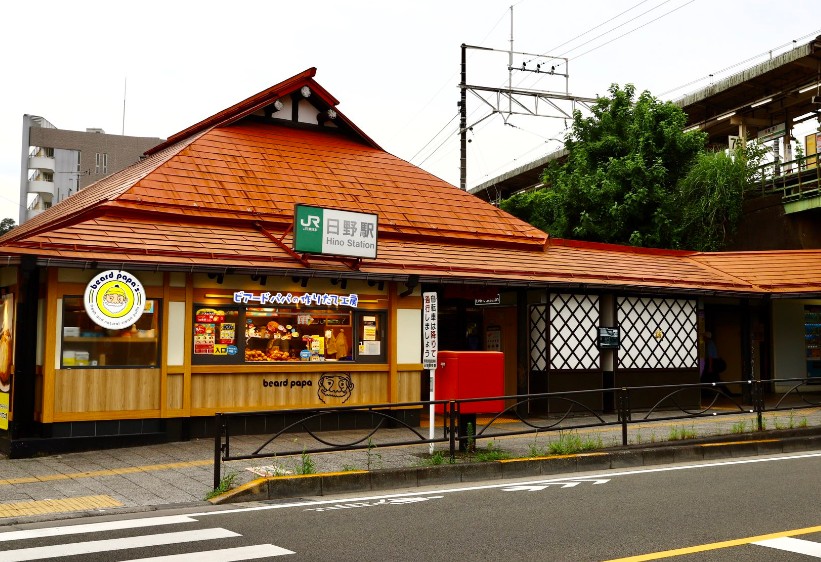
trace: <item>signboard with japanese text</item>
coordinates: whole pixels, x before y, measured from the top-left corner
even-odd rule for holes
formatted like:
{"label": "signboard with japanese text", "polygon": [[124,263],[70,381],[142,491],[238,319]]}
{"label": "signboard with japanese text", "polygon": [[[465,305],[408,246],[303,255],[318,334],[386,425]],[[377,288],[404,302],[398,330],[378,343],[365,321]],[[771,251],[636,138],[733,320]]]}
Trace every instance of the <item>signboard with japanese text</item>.
{"label": "signboard with japanese text", "polygon": [[294,250],[298,252],[375,259],[377,255],[377,233],[378,219],[377,215],[302,205],[296,205],[294,224]]}
{"label": "signboard with japanese text", "polygon": [[437,365],[438,337],[437,321],[438,311],[438,300],[437,293],[433,292],[425,292],[423,295],[423,369],[436,369]]}
{"label": "signboard with japanese text", "polygon": [[767,128],[763,129],[758,132],[757,139],[760,142],[764,142],[785,136],[786,132],[786,123],[780,123]]}
{"label": "signboard with japanese text", "polygon": [[332,306],[346,306],[356,308],[358,304],[358,294],[345,295],[322,293],[312,293],[294,294],[289,292],[284,294],[280,292],[275,293],[265,292],[260,293],[244,291],[235,291],[233,297],[233,302],[239,304],[256,304],[261,306],[268,305],[281,305]]}

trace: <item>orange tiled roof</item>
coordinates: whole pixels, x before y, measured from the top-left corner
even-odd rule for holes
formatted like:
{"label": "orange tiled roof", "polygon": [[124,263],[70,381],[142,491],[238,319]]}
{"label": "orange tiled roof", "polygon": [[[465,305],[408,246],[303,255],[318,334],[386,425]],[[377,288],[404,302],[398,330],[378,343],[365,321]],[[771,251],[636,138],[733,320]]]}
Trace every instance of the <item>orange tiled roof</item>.
{"label": "orange tiled roof", "polygon": [[765,251],[704,253],[693,256],[692,260],[710,268],[733,276],[770,293],[816,293],[821,291],[821,250],[793,250],[791,251]]}
{"label": "orange tiled roof", "polygon": [[346,264],[318,257],[300,258],[290,248],[294,205],[299,203],[379,214],[379,251],[377,260],[363,260],[358,267],[361,274],[392,276],[414,274],[445,280],[523,282],[527,283],[717,291],[741,293],[821,291],[821,252],[773,252],[714,254],[652,250],[551,239],[543,232],[380,149],[343,116],[340,129],[295,127],[250,116],[266,105],[308,83],[322,104],[332,106],[339,102],[312,80],[316,69],[310,69],[174,135],[142,161],[92,185],[0,238],[0,255],[32,254],[53,259],[190,267],[218,267],[276,271],[309,270],[349,270]]}

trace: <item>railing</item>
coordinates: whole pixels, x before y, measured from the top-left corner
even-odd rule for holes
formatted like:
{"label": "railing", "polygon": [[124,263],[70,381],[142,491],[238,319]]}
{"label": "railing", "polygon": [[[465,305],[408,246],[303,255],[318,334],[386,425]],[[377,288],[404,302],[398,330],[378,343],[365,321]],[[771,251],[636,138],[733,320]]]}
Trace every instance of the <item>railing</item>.
{"label": "railing", "polygon": [[785,201],[797,200],[818,195],[821,182],[821,155],[811,155],[784,162],[778,160],[763,165],[758,168],[754,177],[756,192],[763,195],[776,193],[780,193]]}
{"label": "railing", "polygon": [[[374,447],[373,438],[378,432],[392,430],[390,438],[378,442],[379,447],[447,443],[451,458],[469,442],[506,436],[613,426],[621,426],[622,447],[628,445],[628,426],[632,424],[724,416],[756,414],[756,430],[764,430],[764,412],[787,411],[821,407],[821,396],[810,396],[805,387],[821,381],[794,378],[759,381],[750,380],[692,384],[629,387],[455,400],[445,400],[244,413],[218,413],[215,417],[214,468],[214,488],[219,487],[221,462],[315,453],[363,450]],[[231,454],[231,426],[275,415],[282,427],[249,452]],[[400,417],[401,412],[411,407],[426,410],[431,404],[441,409],[442,429],[433,439],[426,436],[427,431],[411,425]],[[336,442],[332,431],[322,429],[322,420],[346,415],[362,432],[346,442]],[[499,400],[511,404],[502,411],[491,416],[479,426],[475,415],[461,413],[463,409],[471,411],[470,404]],[[290,437],[297,431],[303,431],[316,442],[317,447],[292,449]],[[639,408],[631,407],[631,398],[657,396],[649,407]],[[590,406],[591,397],[598,403],[608,403],[614,406],[612,412],[606,413]],[[728,393],[725,385],[741,385],[743,399]],[[787,386],[789,390],[776,394],[764,392],[773,385]],[[508,423],[511,417],[516,420],[513,428],[501,428],[500,419]],[[543,411],[546,405],[550,414],[528,413]]]}

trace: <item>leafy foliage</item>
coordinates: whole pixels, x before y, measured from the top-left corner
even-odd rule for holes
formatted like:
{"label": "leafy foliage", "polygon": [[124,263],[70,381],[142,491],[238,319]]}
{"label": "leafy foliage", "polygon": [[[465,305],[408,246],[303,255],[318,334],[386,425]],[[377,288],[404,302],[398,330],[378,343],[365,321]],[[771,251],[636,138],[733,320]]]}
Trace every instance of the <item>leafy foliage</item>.
{"label": "leafy foliage", "polygon": [[678,236],[683,247],[705,251],[714,251],[722,248],[730,235],[734,233],[737,223],[741,217],[744,192],[751,176],[763,157],[765,149],[757,144],[748,144],[746,148],[737,150],[730,155],[723,152],[704,152],[698,155],[693,165],[679,184],[679,189],[676,200],[676,208],[679,214]]}
{"label": "leafy foliage", "polygon": [[637,96],[634,85],[611,85],[608,97],[599,97],[589,118],[575,112],[572,128],[565,142],[569,155],[565,163],[552,165],[545,170],[543,180],[548,187],[511,197],[500,204],[504,210],[557,237],[639,246],[707,250],[719,249],[740,218],[744,187],[754,165],[760,161],[760,153],[753,149],[731,156],[705,151],[706,134],[698,131],[684,132],[686,113],[672,103],[659,100],[646,91]]}
{"label": "leafy foliage", "polygon": [[0,223],[0,236],[6,233],[12,229],[17,225],[14,220],[10,218],[4,218]]}

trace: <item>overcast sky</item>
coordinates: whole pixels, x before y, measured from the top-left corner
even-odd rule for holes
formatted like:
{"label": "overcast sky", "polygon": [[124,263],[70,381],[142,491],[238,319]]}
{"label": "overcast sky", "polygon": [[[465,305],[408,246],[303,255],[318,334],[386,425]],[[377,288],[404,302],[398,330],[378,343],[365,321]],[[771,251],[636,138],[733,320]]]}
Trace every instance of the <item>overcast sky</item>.
{"label": "overcast sky", "polygon": [[[510,0],[419,0],[406,2],[317,0],[310,2],[254,1],[123,1],[4,0],[0,22],[0,75],[4,76],[0,109],[0,217],[18,218],[22,116],[27,113],[45,117],[59,128],[75,130],[98,127],[115,134],[123,133],[123,95],[126,78],[125,135],[165,137],[310,67],[318,67],[316,80],[340,101],[339,109],[386,150],[458,185],[459,163],[457,106],[461,43],[509,50],[511,29]],[[569,2],[526,0],[513,3],[514,50],[569,58],[570,94],[589,97],[605,93],[610,83],[630,83],[663,99],[674,99],[724,77],[790,48],[794,39],[803,44],[821,32],[816,0],[646,0]],[[468,159],[469,188],[558,148],[566,123],[561,119],[512,116],[506,124],[498,114],[473,128]],[[468,60],[468,84],[500,86],[508,82],[507,54],[471,51]],[[563,92],[564,79],[515,71],[513,85]],[[475,97],[468,100],[469,125],[489,113]],[[526,58],[516,54],[515,67]]]}

